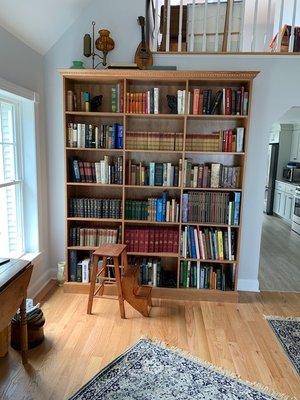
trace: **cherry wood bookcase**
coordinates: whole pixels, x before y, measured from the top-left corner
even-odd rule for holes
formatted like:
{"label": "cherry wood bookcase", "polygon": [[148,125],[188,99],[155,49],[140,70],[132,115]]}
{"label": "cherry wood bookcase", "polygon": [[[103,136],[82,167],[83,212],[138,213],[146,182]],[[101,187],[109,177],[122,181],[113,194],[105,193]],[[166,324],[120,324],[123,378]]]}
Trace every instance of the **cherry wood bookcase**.
{"label": "cherry wood bookcase", "polygon": [[[131,70],[76,70],[68,69],[59,71],[63,79],[63,118],[65,153],[65,205],[66,281],[63,289],[70,292],[87,293],[89,284],[69,281],[69,250],[77,250],[86,256],[94,249],[87,247],[70,247],[69,229],[74,226],[87,227],[122,227],[122,238],[124,242],[124,229],[129,226],[172,226],[178,229],[179,235],[185,225],[197,225],[215,227],[227,225],[185,223],[181,223],[182,196],[187,190],[182,183],[179,187],[149,186],[136,186],[126,184],[126,164],[129,159],[147,162],[151,161],[176,163],[180,159],[190,158],[196,163],[214,162],[241,167],[241,180],[239,189],[212,188],[190,188],[190,190],[229,191],[241,192],[240,224],[232,228],[238,231],[236,261],[225,261],[221,263],[235,263],[235,291],[226,291],[206,289],[179,288],[180,255],[180,245],[178,254],[170,253],[137,253],[137,255],[163,258],[167,266],[175,271],[177,278],[177,288],[154,287],[153,292],[154,297],[184,300],[203,300],[236,301],[238,297],[237,286],[240,249],[240,232],[242,224],[244,179],[246,164],[251,106],[252,84],[257,72],[253,71],[234,72],[216,71],[153,71]],[[217,90],[225,87],[240,88],[242,85],[249,94],[248,115],[212,115],[170,114],[166,98],[166,94],[176,94],[178,90],[192,91],[196,87],[201,89],[210,88]],[[69,148],[67,139],[69,123],[107,124],[116,122],[123,125],[123,149],[105,149]],[[69,167],[70,157],[76,157],[93,162],[98,161],[104,155],[123,155],[123,184],[119,185],[71,182]],[[125,220],[125,199],[145,199],[155,196],[160,196],[166,188],[172,197],[176,197],[180,203],[180,222],[156,222],[133,220]],[[210,132],[227,129],[233,129],[237,127],[245,127],[244,152],[207,152],[187,151],[185,147],[186,135],[190,132]],[[159,114],[138,114],[122,112],[121,113],[111,112],[111,88],[119,83],[123,86],[123,92],[148,90],[152,87],[159,87]],[[68,208],[69,200],[73,197],[118,198],[122,201],[123,216],[118,219],[102,219],[69,217]],[[182,151],[148,150],[130,150],[125,147],[127,131],[158,132],[183,132],[183,147]],[[100,112],[67,111],[67,90],[72,90],[79,97],[81,91],[88,91],[94,96],[102,93],[103,99]],[[217,261],[201,260],[199,262],[211,263]]]}

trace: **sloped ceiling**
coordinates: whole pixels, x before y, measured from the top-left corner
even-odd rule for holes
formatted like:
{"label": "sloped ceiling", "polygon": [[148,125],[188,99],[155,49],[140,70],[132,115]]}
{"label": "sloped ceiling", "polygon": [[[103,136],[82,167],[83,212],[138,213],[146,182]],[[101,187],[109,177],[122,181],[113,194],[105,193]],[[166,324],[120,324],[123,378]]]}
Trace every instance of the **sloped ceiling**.
{"label": "sloped ceiling", "polygon": [[85,8],[93,0],[0,0],[0,25],[12,34],[39,53],[43,55],[50,49],[63,34],[74,22]]}

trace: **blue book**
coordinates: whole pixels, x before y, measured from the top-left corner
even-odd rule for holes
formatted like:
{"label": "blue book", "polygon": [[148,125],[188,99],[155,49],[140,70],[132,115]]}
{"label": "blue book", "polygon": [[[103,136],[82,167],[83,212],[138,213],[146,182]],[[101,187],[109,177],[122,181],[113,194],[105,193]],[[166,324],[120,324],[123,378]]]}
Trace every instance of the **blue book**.
{"label": "blue book", "polygon": [[149,186],[154,186],[155,184],[155,162],[150,162],[149,165]]}
{"label": "blue book", "polygon": [[115,124],[111,126],[110,124],[109,129],[109,135],[111,138],[111,147],[109,148],[116,148],[116,129]]}
{"label": "blue book", "polygon": [[71,250],[70,253],[70,261],[69,274],[70,281],[75,282],[76,280],[77,270],[77,266],[78,260],[77,251],[73,250]]}
{"label": "blue book", "polygon": [[166,221],[166,208],[168,196],[168,192],[166,191],[164,191],[162,197],[162,221]]}
{"label": "blue book", "polygon": [[182,222],[188,222],[188,202],[189,200],[188,193],[183,193],[182,198]]}
{"label": "blue book", "polygon": [[240,216],[240,211],[241,193],[239,192],[234,192],[234,204],[233,223],[234,225],[238,225],[239,224]]}
{"label": "blue book", "polygon": [[158,198],[156,201],[156,221],[159,222],[163,222],[163,200],[162,198]]}
{"label": "blue book", "polygon": [[189,240],[191,244],[191,258],[195,258],[195,259],[197,258],[195,242],[194,233],[194,228],[191,226],[189,226]]}
{"label": "blue book", "polygon": [[116,124],[117,133],[116,136],[117,137],[116,142],[117,140],[116,147],[118,149],[122,149],[123,147],[123,125],[119,124]]}
{"label": "blue book", "polygon": [[72,181],[79,182],[81,181],[80,171],[79,166],[79,164],[77,159],[72,159],[71,162],[71,175]]}

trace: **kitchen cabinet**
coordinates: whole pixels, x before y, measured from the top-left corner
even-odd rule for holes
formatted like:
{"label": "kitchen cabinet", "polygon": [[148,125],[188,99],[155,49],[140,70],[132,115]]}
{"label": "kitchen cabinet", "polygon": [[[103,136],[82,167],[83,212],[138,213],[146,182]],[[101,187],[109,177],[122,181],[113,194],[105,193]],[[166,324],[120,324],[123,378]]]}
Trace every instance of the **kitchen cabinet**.
{"label": "kitchen cabinet", "polygon": [[292,223],[292,219],[294,208],[294,200],[295,186],[284,182],[276,181],[275,184],[273,211],[273,212],[285,220],[290,224]]}
{"label": "kitchen cabinet", "polygon": [[292,136],[291,151],[291,155],[290,160],[296,162],[300,162],[300,129],[298,128],[293,131]]}

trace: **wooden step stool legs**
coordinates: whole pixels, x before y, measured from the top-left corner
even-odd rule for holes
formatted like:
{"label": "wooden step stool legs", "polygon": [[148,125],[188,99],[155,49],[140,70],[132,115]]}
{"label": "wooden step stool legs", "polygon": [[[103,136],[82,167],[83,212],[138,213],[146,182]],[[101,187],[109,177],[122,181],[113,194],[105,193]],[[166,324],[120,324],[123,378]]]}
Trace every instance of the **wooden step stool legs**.
{"label": "wooden step stool legs", "polygon": [[96,281],[98,270],[98,264],[99,256],[92,256],[92,261],[91,276],[90,283],[89,296],[87,309],[87,313],[90,314],[92,313],[92,308],[93,300],[95,292]]}
{"label": "wooden step stool legs", "polygon": [[[121,318],[125,319],[125,312],[123,295],[122,291],[121,278],[119,263],[119,257],[113,257],[114,263],[115,274],[117,287],[118,295],[119,306],[120,310]],[[124,261],[124,258],[122,254],[122,258]]]}

